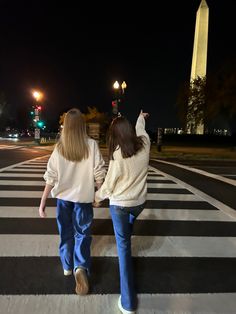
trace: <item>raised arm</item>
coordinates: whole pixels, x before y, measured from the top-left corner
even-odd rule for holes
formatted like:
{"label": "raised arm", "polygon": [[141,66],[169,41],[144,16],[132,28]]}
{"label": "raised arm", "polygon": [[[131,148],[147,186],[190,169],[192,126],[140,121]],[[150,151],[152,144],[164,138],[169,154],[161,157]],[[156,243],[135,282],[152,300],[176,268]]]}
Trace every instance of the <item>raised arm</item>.
{"label": "raised arm", "polygon": [[148,143],[150,144],[150,139],[148,134],[145,129],[145,125],[146,121],[145,120],[149,115],[148,113],[144,113],[141,109],[141,111],[137,120],[136,125],[135,127],[137,136],[144,136]]}

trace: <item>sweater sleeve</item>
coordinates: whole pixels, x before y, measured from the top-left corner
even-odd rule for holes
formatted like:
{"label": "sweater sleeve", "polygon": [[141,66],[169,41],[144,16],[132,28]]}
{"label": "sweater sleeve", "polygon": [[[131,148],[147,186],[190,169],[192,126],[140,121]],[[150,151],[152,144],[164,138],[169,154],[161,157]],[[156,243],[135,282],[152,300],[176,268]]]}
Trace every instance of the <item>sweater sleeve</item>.
{"label": "sweater sleeve", "polygon": [[121,173],[118,160],[110,160],[110,161],[107,174],[104,182],[101,187],[95,194],[95,201],[98,202],[110,197],[111,196],[117,181],[121,174]]}
{"label": "sweater sleeve", "polygon": [[148,144],[150,145],[150,138],[148,134],[145,129],[145,119],[143,115],[141,114],[140,114],[137,120],[136,125],[135,127],[137,136],[143,136]]}
{"label": "sweater sleeve", "polygon": [[53,186],[54,186],[58,179],[57,166],[56,150],[55,148],[51,155],[48,161],[47,165],[47,169],[43,177],[47,184]]}
{"label": "sweater sleeve", "polygon": [[98,183],[102,183],[105,177],[106,170],[105,167],[105,162],[101,154],[100,150],[96,141],[95,142],[95,147],[94,154],[95,152],[94,161],[94,177],[96,182]]}

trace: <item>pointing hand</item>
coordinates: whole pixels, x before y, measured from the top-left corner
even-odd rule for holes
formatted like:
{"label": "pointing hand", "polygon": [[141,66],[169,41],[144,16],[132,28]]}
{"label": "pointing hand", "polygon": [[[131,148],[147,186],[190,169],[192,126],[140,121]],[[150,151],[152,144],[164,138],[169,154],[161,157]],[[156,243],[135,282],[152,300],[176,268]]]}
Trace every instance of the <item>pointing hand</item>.
{"label": "pointing hand", "polygon": [[144,111],[142,109],[140,112],[140,115],[143,115],[144,119],[145,118],[149,117],[149,113],[142,112]]}

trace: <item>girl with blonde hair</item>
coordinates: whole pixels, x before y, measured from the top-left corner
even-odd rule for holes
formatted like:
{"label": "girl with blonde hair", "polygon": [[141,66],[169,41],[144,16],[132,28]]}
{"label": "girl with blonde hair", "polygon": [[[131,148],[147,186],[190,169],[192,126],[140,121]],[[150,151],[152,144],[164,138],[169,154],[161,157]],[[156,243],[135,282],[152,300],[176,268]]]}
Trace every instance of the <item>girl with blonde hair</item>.
{"label": "girl with blonde hair", "polygon": [[39,214],[41,218],[46,218],[46,201],[50,193],[52,197],[57,198],[56,217],[60,237],[59,254],[64,271],[64,275],[71,275],[73,270],[76,283],[76,293],[80,295],[84,295],[88,293],[89,289],[88,276],[90,269],[90,248],[92,239],[91,236],[91,225],[93,218],[93,211],[92,202],[94,201],[95,185],[100,188],[105,176],[105,164],[96,141],[88,137],[86,131],[86,124],[80,111],[76,108],[72,108],[66,113],[62,131],[60,138],[56,144],[47,164],[47,169],[44,175],[44,179],[46,182],[39,208]]}

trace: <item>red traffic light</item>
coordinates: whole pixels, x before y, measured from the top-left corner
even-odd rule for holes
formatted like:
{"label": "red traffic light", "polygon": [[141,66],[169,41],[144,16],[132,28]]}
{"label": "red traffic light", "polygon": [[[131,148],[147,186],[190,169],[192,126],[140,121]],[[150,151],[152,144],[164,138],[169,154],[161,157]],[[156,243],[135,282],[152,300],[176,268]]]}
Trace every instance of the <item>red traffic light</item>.
{"label": "red traffic light", "polygon": [[112,101],[112,107],[116,107],[117,105],[117,101],[115,100],[116,101]]}
{"label": "red traffic light", "polygon": [[38,111],[39,110],[42,110],[42,106],[37,106]]}

